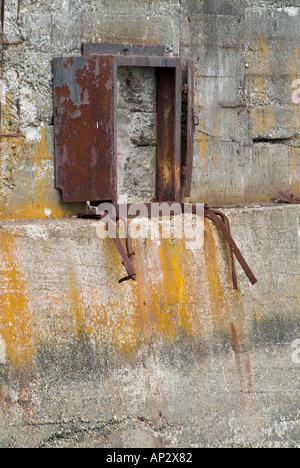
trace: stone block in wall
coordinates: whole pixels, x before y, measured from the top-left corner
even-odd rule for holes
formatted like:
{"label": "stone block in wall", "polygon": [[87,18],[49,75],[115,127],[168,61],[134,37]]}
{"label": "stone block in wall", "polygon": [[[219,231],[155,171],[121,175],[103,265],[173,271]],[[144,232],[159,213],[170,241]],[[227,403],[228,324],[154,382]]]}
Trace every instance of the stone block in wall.
{"label": "stone block in wall", "polygon": [[249,115],[244,103],[221,101],[215,101],[213,107],[209,108],[205,106],[201,106],[196,108],[197,115],[199,119],[199,125],[196,129],[196,139],[198,138],[204,142],[211,139],[213,141],[235,142],[244,145],[251,145],[253,141],[249,137]]}
{"label": "stone block in wall", "polygon": [[[131,0],[128,2],[125,0],[90,0],[90,5],[83,8],[86,11],[98,11],[96,10],[104,11],[108,14],[116,16],[130,15],[133,16],[139,15],[140,16],[151,16],[159,14],[175,15],[181,12],[181,8],[178,0],[138,0]],[[201,3],[203,0],[197,0],[196,3]],[[75,0],[80,4],[81,1]]]}
{"label": "stone block in wall", "polygon": [[123,196],[128,196],[128,202],[142,202],[147,203],[155,199],[156,193],[156,146],[129,146],[126,150],[123,156],[122,169],[119,173],[119,178],[121,178],[120,197],[121,201]]}
{"label": "stone block in wall", "polygon": [[289,144],[290,143],[299,146],[299,130],[300,106],[290,105],[291,106],[268,105],[255,108],[251,111],[252,136],[254,140],[264,139],[272,141],[277,139],[290,140],[285,143]]}
{"label": "stone block in wall", "polygon": [[[236,142],[225,142],[221,140],[213,140],[203,135],[195,144],[195,151],[199,151],[201,155],[200,162],[195,163],[193,175],[193,196],[195,201],[200,199],[210,204],[218,206],[222,204],[222,199],[230,200],[230,204],[240,204],[241,199],[248,203],[259,203],[263,200],[267,201],[278,194],[283,188],[290,188],[297,192],[298,182],[300,173],[299,160],[299,148],[282,143],[271,142],[256,143],[252,146],[244,146]],[[203,184],[203,180],[207,180],[207,184]]]}
{"label": "stone block in wall", "polygon": [[117,124],[118,172],[118,190],[120,201],[127,195],[130,202],[150,202],[156,197],[156,146],[157,142],[156,123],[157,117],[156,83],[155,70],[151,68],[132,67],[120,67],[118,71]]}
{"label": "stone block in wall", "polygon": [[157,15],[148,17],[144,15],[139,16],[138,14],[117,16],[113,14],[108,14],[99,10],[95,12],[83,12],[81,17],[82,31],[82,42],[95,42],[100,41],[104,42],[131,43],[142,44],[144,43],[165,45],[170,48],[174,55],[179,55],[179,33],[177,19],[171,16]]}
{"label": "stone block in wall", "polygon": [[203,13],[208,14],[213,14],[235,16],[244,15],[245,7],[245,0],[238,0],[234,3],[229,0],[203,0]]}
{"label": "stone block in wall", "polygon": [[300,75],[299,37],[300,8],[273,5],[273,7],[258,7],[254,6],[247,8],[246,19],[246,32],[247,42],[245,59],[246,73],[246,90],[247,100],[252,110],[252,130],[253,138],[288,138],[297,135],[299,124],[299,115],[298,108],[292,101],[293,83]]}
{"label": "stone block in wall", "polygon": [[131,142],[135,145],[140,146],[157,146],[156,117],[156,113],[144,113],[140,112],[138,113],[134,113],[130,124],[128,130],[129,137]]}
{"label": "stone block in wall", "polygon": [[[296,192],[300,175],[300,147],[291,146],[270,141],[270,143],[256,143],[253,147],[252,159],[253,169],[256,174],[257,189],[263,190],[266,197],[268,191],[270,197],[275,196],[284,188],[289,187]],[[273,193],[269,193],[271,189]]]}
{"label": "stone block in wall", "polygon": [[180,33],[180,44],[181,48],[187,47],[189,48],[206,46],[207,47],[213,49],[224,46],[228,49],[233,48],[243,48],[245,33],[243,18],[229,17],[215,14],[213,15],[195,13],[190,17],[186,17],[179,23]]}
{"label": "stone block in wall", "polygon": [[[152,113],[156,112],[156,85],[155,70],[152,68],[144,67],[119,67],[118,72],[118,80],[119,100],[118,107],[122,106],[122,107],[126,106],[129,111],[134,112]],[[123,105],[120,101],[121,98],[123,101]]]}
{"label": "stone block in wall", "polygon": [[235,205],[239,204],[241,199],[245,200],[254,201],[261,200],[261,191],[257,192],[257,186],[252,190],[254,183],[254,169],[251,160],[252,146],[243,146],[240,142],[234,141],[224,141],[221,139],[213,139],[203,134],[196,140],[194,148],[196,152],[201,155],[194,163],[192,189],[192,195],[191,199],[195,202],[200,200],[214,206],[219,206],[223,204],[222,200],[230,200],[230,204]]}

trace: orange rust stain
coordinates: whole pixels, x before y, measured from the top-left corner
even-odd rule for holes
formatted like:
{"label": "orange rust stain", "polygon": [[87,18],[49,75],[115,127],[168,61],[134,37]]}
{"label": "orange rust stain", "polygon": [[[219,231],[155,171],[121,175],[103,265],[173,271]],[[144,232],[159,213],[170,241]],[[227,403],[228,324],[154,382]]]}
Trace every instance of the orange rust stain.
{"label": "orange rust stain", "polygon": [[240,350],[239,340],[237,330],[234,324],[231,321],[230,325],[231,329],[232,340],[235,353],[238,367],[239,370],[241,370]]}
{"label": "orange rust stain", "polygon": [[45,131],[44,127],[41,127],[41,138],[40,142],[35,143],[35,147],[34,160],[36,161],[39,159],[52,159],[53,157],[48,147],[47,141],[46,140]]}
{"label": "orange rust stain", "polygon": [[257,410],[256,395],[255,388],[253,371],[252,364],[250,357],[249,357],[246,362],[246,366],[247,386],[247,390],[250,396],[252,405],[252,409],[255,414]]}
{"label": "orange rust stain", "polygon": [[[212,326],[231,337],[231,322],[236,327],[239,338],[244,344],[246,335],[243,304],[240,294],[235,292],[229,292],[222,283],[222,260],[215,240],[213,227],[206,221],[205,238],[205,252],[200,253],[203,257],[203,271],[199,272],[193,263],[193,255],[185,249],[184,243],[180,241],[162,240],[159,244],[148,240],[138,242],[135,248],[137,254],[135,258],[138,282],[131,284],[131,291],[134,296],[130,305],[135,308],[135,312],[131,327],[134,332],[137,347],[142,343],[149,343],[158,335],[168,342],[174,342],[181,333],[202,340],[206,339],[205,333],[209,328],[209,315],[212,319]],[[128,324],[125,320],[124,329],[129,331]],[[187,255],[192,261],[187,265]],[[201,315],[205,314],[205,324]],[[121,331],[116,329],[117,334]]]}
{"label": "orange rust stain", "polygon": [[[200,132],[200,153],[202,158],[206,158],[208,154],[208,145],[209,139],[208,135],[204,132]],[[205,121],[202,121],[202,123],[201,128],[205,128]]]}
{"label": "orange rust stain", "polygon": [[1,232],[0,235],[0,248],[1,268],[0,273],[1,291],[0,295],[1,313],[0,332],[6,344],[6,351],[8,357],[16,369],[22,369],[31,364],[34,354],[34,350],[32,336],[33,331],[32,326],[32,318],[30,310],[29,300],[25,276],[19,258],[18,249],[14,236]]}
{"label": "orange rust stain", "polygon": [[[230,266],[230,257],[229,250],[226,245],[227,250],[226,254],[227,260],[227,265],[225,270],[222,268],[223,262],[221,254],[222,245],[217,245],[215,237],[216,232],[215,228],[211,225],[210,221],[206,220],[205,225],[205,250],[206,276],[208,280],[208,301],[209,313],[213,320],[213,327],[217,330],[229,336],[234,338],[235,348],[237,350],[236,345],[238,341],[242,346],[247,346],[247,327],[245,319],[245,313],[242,298],[240,291],[234,291],[232,284]],[[224,278],[224,285],[222,279],[222,274]]]}
{"label": "orange rust stain", "polygon": [[258,38],[259,46],[261,53],[264,57],[268,57],[270,54],[270,48],[268,44],[267,38],[264,37],[262,33],[259,33]]}
{"label": "orange rust stain", "polygon": [[267,77],[270,73],[270,67],[269,63],[270,49],[267,38],[261,33],[256,38],[259,46],[259,51],[257,60],[258,64],[254,80],[254,84],[256,96],[260,98],[260,101],[264,104],[263,108],[259,108],[253,111],[252,112],[252,119],[258,133],[262,136],[267,132],[272,131],[274,124],[274,114],[272,106],[268,105],[267,92]]}
{"label": "orange rust stain", "polygon": [[263,310],[264,304],[263,306],[262,298],[260,298],[259,301],[256,301],[257,312],[256,316],[256,320],[260,323],[264,322],[265,321],[263,315]]}
{"label": "orange rust stain", "polygon": [[234,349],[238,376],[239,376],[240,387],[242,392],[245,393],[245,380],[249,380],[248,371],[247,373],[248,368],[246,368],[246,372],[244,375],[243,370],[243,368],[240,351],[240,346],[238,334],[237,330],[234,324],[232,323],[230,324],[231,328],[232,341]]}

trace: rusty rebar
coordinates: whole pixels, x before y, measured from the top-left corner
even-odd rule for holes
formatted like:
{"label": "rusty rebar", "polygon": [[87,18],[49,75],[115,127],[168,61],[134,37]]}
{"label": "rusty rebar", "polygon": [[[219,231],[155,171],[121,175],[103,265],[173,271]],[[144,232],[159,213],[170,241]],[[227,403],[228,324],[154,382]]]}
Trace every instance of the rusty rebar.
{"label": "rusty rebar", "polygon": [[[215,224],[220,230],[228,244],[230,249],[232,272],[232,279],[234,289],[238,290],[238,283],[234,259],[234,255],[243,269],[250,282],[254,285],[257,283],[257,279],[249,266],[231,235],[230,225],[228,217],[221,211],[212,209],[207,205],[205,205],[204,216],[214,222]],[[131,238],[127,230],[127,253],[120,238],[113,236],[117,248],[123,261],[123,263],[129,275],[120,282],[131,279],[136,280],[136,276],[135,269],[132,258],[131,258],[133,254]],[[88,219],[101,219],[106,222],[109,230],[110,230],[112,222],[111,218],[104,219],[104,214],[99,214],[95,209],[94,212],[78,214],[78,217]],[[116,211],[115,220],[120,219],[120,205],[115,205]],[[148,217],[152,217],[151,204],[145,204],[148,211]],[[192,205],[191,213],[197,215],[197,210],[196,205]],[[174,216],[182,213],[182,209],[173,212]],[[127,205],[127,215],[131,205]],[[132,219],[137,216],[127,216]],[[183,208],[184,204],[180,204],[181,208]],[[175,202],[167,202],[172,204]]]}
{"label": "rusty rebar", "polygon": [[300,197],[295,194],[292,190],[288,190],[286,191],[282,191],[281,190],[280,195],[290,203],[293,204],[300,204]]}

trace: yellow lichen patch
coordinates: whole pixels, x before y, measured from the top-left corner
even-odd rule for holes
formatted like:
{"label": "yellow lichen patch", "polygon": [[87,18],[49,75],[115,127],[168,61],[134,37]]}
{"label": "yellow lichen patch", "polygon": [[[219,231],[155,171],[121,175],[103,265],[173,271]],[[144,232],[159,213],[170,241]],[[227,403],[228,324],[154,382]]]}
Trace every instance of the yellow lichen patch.
{"label": "yellow lichen patch", "polygon": [[[182,238],[177,241],[168,245],[170,254],[170,260],[171,268],[169,271],[169,282],[166,284],[170,293],[173,284],[173,296],[176,304],[178,304],[179,323],[180,327],[186,334],[190,334],[191,330],[191,323],[189,309],[189,298],[187,293],[187,289],[186,280],[184,274],[184,261],[182,256],[184,252]],[[162,250],[161,254],[163,259],[164,254]]]}
{"label": "yellow lichen patch", "polygon": [[2,232],[0,234],[0,304],[1,308],[0,323],[0,332],[5,342],[7,355],[9,359],[17,370],[30,365],[34,354],[34,350],[32,338],[32,320],[26,283],[26,280],[18,254],[18,248],[14,237]]}
{"label": "yellow lichen patch", "polygon": [[86,323],[83,306],[77,288],[74,270],[73,266],[71,261],[70,268],[70,286],[71,298],[72,312],[74,320],[74,327],[76,335],[80,335],[86,332]]}
{"label": "yellow lichen patch", "polygon": [[2,126],[1,131],[4,133],[13,133],[17,130],[15,128],[12,132],[12,130],[10,126],[11,122],[12,122],[16,119],[15,118],[13,110],[14,105],[13,100],[14,102],[14,96],[9,92],[5,93],[5,98],[2,107]]}
{"label": "yellow lichen patch", "polygon": [[134,312],[134,307],[124,300],[124,307],[122,307],[122,301],[118,302],[111,301],[108,296],[104,302],[100,291],[92,290],[88,290],[81,285],[80,277],[77,277],[72,261],[70,264],[70,288],[71,310],[73,321],[73,331],[79,340],[90,340],[101,348],[109,346],[111,350],[128,355],[138,346],[139,340],[135,318],[130,312],[131,308]]}
{"label": "yellow lichen patch", "polygon": [[40,142],[35,143],[34,161],[35,160],[36,161],[39,159],[53,159],[53,155],[49,149],[45,133],[45,128],[41,126],[41,138]]}
{"label": "yellow lichen patch", "polygon": [[134,357],[134,351],[157,340],[170,344],[183,337],[202,343],[210,340],[212,333],[219,332],[227,335],[231,340],[231,326],[233,322],[239,340],[243,340],[244,326],[244,312],[240,293],[231,292],[227,282],[230,278],[224,270],[224,256],[221,252],[222,246],[217,237],[216,231],[211,222],[206,221],[205,250],[188,250],[184,240],[163,239],[159,240],[143,239],[134,240],[135,261],[137,276],[137,282],[132,281],[118,285],[118,280],[125,272],[118,255],[114,248],[107,250],[108,258],[114,267],[106,284],[89,289],[85,280],[80,276],[75,263],[70,260],[68,298],[62,293],[61,300],[69,310],[67,333],[74,335],[79,339],[89,340],[100,349],[109,349],[113,352],[120,352],[127,358]]}
{"label": "yellow lichen patch", "polygon": [[[204,132],[201,132],[200,135],[200,153],[202,158],[204,158],[206,157],[208,153],[207,154],[209,139],[208,135]],[[202,122],[202,126],[203,124],[205,122]]]}
{"label": "yellow lichen patch", "polygon": [[[252,65],[255,75],[251,87],[255,93],[256,98],[259,105],[264,107],[258,107],[251,111],[251,115],[253,126],[255,133],[263,137],[267,133],[272,132],[274,125],[274,115],[272,107],[269,103],[268,92],[268,77],[270,74],[270,47],[268,43],[268,39],[260,32],[256,40],[259,49],[257,57],[255,60],[255,65]],[[253,80],[249,75],[249,79]]]}
{"label": "yellow lichen patch", "polygon": [[[231,295],[222,283],[223,260],[214,237],[215,232],[211,224],[206,223],[205,252],[197,252],[197,261],[202,265],[198,269],[195,265],[195,253],[187,250],[184,241],[165,239],[158,242],[149,240],[139,241],[135,247],[135,257],[138,283],[130,283],[132,298],[130,305],[135,308],[135,314],[130,316],[130,320],[118,320],[119,326],[111,326],[115,320],[110,317],[109,312],[104,316],[101,310],[102,319],[111,321],[110,327],[114,329],[116,343],[124,342],[123,352],[128,345],[131,349],[142,344],[151,343],[155,337],[160,337],[167,342],[174,343],[182,333],[187,337],[192,337],[203,342],[209,338],[211,328],[231,336],[231,324],[234,323],[238,336],[242,339],[244,335],[244,311],[240,293],[233,291]],[[192,260],[187,263],[187,257]],[[130,339],[125,339],[127,333]]]}
{"label": "yellow lichen patch", "polygon": [[158,243],[154,241],[147,240],[140,242],[137,247],[136,264],[138,283],[134,286],[133,291],[136,296],[136,324],[141,341],[148,344],[156,334],[168,342],[174,342],[180,330],[190,335],[191,331],[191,326],[190,317],[187,304],[188,300],[185,281],[180,255],[182,251],[182,246],[168,239],[165,239]]}
{"label": "yellow lichen patch", "polygon": [[[179,330],[183,331],[187,335],[191,334],[191,324],[188,303],[188,297],[186,287],[186,282],[184,277],[182,260],[180,255],[183,251],[182,241],[180,240],[174,242],[169,240],[164,240],[161,244],[159,251],[163,276],[161,287],[161,300],[162,308],[157,311],[158,327],[163,333],[167,334],[168,328],[164,325],[171,326],[172,335],[174,339]],[[173,311],[173,317],[162,320],[158,320],[169,312]]]}
{"label": "yellow lichen patch", "polygon": [[257,310],[256,319],[259,323],[262,323],[264,321],[263,314],[263,307],[264,307],[261,297],[260,299],[256,301],[256,306]]}
{"label": "yellow lichen patch", "polygon": [[132,317],[131,313],[129,313],[128,307],[124,308],[121,312],[115,315],[113,311],[120,309],[117,304],[109,304],[109,309],[113,319],[111,323],[112,327],[107,329],[107,333],[111,332],[114,349],[118,349],[121,353],[129,357],[135,349],[137,349],[140,343],[139,338],[135,317]]}
{"label": "yellow lichen patch", "polygon": [[34,180],[28,185],[28,178],[26,182],[27,192],[27,199],[28,203],[25,209],[26,217],[33,218],[42,218],[46,217],[46,212],[51,213],[51,217],[61,217],[67,215],[67,209],[59,201],[59,194],[54,187],[54,172],[52,163],[53,157],[48,147],[47,141],[46,141],[44,128],[42,126],[41,131],[41,141],[35,144],[33,164],[34,174]]}
{"label": "yellow lichen patch", "polygon": [[152,262],[150,255],[151,243],[150,239],[141,240],[141,239],[135,243],[134,249],[136,253],[135,260],[136,269],[138,281],[132,288],[134,297],[135,315],[135,319],[139,337],[141,343],[149,343],[152,339],[154,331],[154,311],[157,306],[156,305],[157,297],[152,295],[153,288],[152,279],[154,275],[152,272],[154,259]]}
{"label": "yellow lichen patch", "polygon": [[59,190],[55,189],[54,172],[53,151],[44,128],[41,127],[41,141],[31,144],[22,138],[9,139],[10,146],[7,142],[1,149],[6,155],[6,160],[10,162],[8,166],[9,171],[4,167],[1,174],[2,180],[6,179],[6,184],[3,188],[2,193],[2,201],[0,209],[0,219],[25,219],[34,218],[39,219],[48,217],[59,218],[75,212],[81,212],[85,210],[85,204],[72,204],[70,205],[61,203],[61,194]]}
{"label": "yellow lichen patch", "polygon": [[220,326],[224,325],[224,320],[227,307],[227,301],[225,291],[221,279],[221,272],[222,270],[220,253],[218,250],[214,236],[214,232],[211,223],[206,220],[205,227],[205,251],[206,269],[208,281],[211,313],[214,317],[218,325]]}
{"label": "yellow lichen patch", "polygon": [[270,47],[269,47],[267,38],[264,37],[262,33],[259,33],[258,38],[260,52],[262,56],[267,58],[270,54]]}

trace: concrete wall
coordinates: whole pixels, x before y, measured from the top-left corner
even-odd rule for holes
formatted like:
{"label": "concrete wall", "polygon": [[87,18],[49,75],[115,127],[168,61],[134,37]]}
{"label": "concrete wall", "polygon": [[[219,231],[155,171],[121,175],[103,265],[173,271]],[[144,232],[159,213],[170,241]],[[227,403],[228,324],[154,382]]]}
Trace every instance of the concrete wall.
{"label": "concrete wall", "polygon": [[[53,188],[53,148],[52,57],[81,55],[81,43],[102,41],[165,44],[170,54],[193,59],[196,65],[196,110],[200,123],[196,131],[192,201],[201,201],[219,205],[260,202],[268,200],[284,187],[290,187],[299,192],[299,143],[298,138],[299,106],[292,103],[292,82],[299,77],[299,24],[300,18],[298,0],[294,0],[294,7],[288,2],[238,0],[234,2],[216,0],[120,1],[35,1],[21,0],[19,12],[16,0],[6,0],[6,16],[5,27],[6,41],[22,40],[22,45],[4,48],[4,73],[2,131],[14,133],[19,126],[27,140],[15,139],[2,140],[1,181],[1,219],[19,217],[45,217],[45,209],[49,208],[55,217],[78,211],[79,207],[61,206],[59,193]],[[21,109],[19,122],[17,110],[18,101]]]}
{"label": "concrete wall", "polygon": [[58,447],[159,447],[242,446],[299,446],[299,364],[293,361],[293,343],[299,336],[299,236],[300,210],[298,206],[280,207],[265,209],[228,209],[234,235],[258,278],[258,284],[253,288],[239,269],[241,292],[233,291],[229,266],[229,254],[219,234],[208,220],[205,224],[204,250],[188,250],[186,240],[135,240],[134,245],[138,282],[117,284],[125,273],[111,239],[101,240],[96,237],[97,222],[76,220],[46,221],[2,221],[0,227],[1,323],[2,349],[5,357],[0,365],[0,438],[3,446]]}
{"label": "concrete wall", "polygon": [[[4,447],[102,447],[299,446],[299,352],[292,346],[299,337],[299,238],[300,214],[298,206],[264,205],[281,189],[291,187],[299,194],[299,106],[292,102],[292,82],[299,77],[300,1],[239,0],[234,2],[223,0],[90,0],[85,2],[77,0],[6,0],[5,40],[23,44],[3,47],[2,133],[21,131],[26,138],[1,138],[0,185],[0,445]],[[52,57],[81,55],[81,43],[98,41],[165,44],[170,55],[195,59],[196,109],[200,124],[196,131],[192,201],[244,207],[227,209],[234,237],[259,280],[253,288],[239,268],[240,292],[232,289],[228,248],[211,222],[206,220],[204,250],[189,250],[185,239],[134,241],[138,282],[117,284],[125,273],[111,239],[101,240],[96,237],[96,222],[62,218],[85,210],[85,205],[62,205],[59,191],[54,188],[52,76]],[[145,181],[144,161],[149,165],[149,175],[153,174],[153,126],[148,125],[156,109],[144,109],[127,119],[128,107],[120,98],[120,111],[124,118],[119,141],[124,140],[127,175],[123,187],[133,197],[151,197],[152,184]],[[145,116],[149,146],[139,146],[138,131]],[[120,93],[126,102],[126,90]]]}

